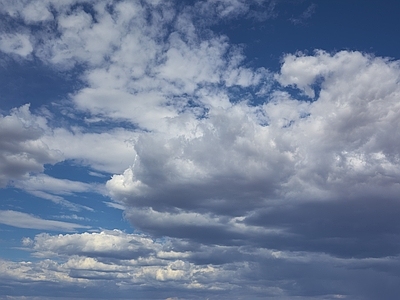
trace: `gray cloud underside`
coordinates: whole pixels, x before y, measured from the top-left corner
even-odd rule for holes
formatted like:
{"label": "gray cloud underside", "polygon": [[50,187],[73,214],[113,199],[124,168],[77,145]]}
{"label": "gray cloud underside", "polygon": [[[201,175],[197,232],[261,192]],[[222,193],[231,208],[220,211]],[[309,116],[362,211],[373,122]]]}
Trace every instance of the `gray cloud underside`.
{"label": "gray cloud underside", "polygon": [[[135,145],[136,157],[134,165],[121,175],[115,175],[107,184],[112,196],[127,207],[126,214],[136,228],[161,236],[165,235],[217,243],[247,243],[254,237],[254,243],[274,248],[323,252],[341,256],[374,256],[398,255],[398,224],[395,216],[399,211],[397,196],[399,189],[397,120],[399,116],[398,87],[399,70],[398,63],[351,52],[342,52],[332,55],[318,51],[315,56],[287,56],[277,79],[283,85],[295,85],[311,97],[316,97],[312,88],[316,78],[322,77],[321,92],[313,102],[298,101],[285,93],[274,93],[271,100],[256,110],[243,104],[233,105],[222,112],[215,108],[206,119],[198,120],[195,134],[166,138],[164,134],[152,133],[140,137]],[[268,125],[261,124],[257,116],[260,110]],[[384,74],[377,80],[375,73]]]}

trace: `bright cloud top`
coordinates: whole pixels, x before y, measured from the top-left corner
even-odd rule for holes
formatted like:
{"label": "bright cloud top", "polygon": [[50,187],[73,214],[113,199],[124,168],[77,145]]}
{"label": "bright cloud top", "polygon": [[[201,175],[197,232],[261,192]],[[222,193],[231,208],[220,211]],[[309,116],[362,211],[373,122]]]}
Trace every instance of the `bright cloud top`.
{"label": "bright cloud top", "polygon": [[[95,212],[97,208],[70,201],[67,197],[110,197],[103,204],[121,210],[134,229],[133,234],[59,221],[9,209],[0,211],[0,223],[13,227],[62,232],[58,235],[44,232],[22,239],[22,247],[34,256],[35,262],[16,262],[4,259],[0,263],[0,286],[11,280],[13,287],[29,284],[28,297],[51,297],[56,282],[65,298],[84,299],[90,296],[129,298],[134,291],[140,299],[172,299],[266,297],[281,299],[296,297],[371,299],[382,295],[374,291],[373,284],[391,296],[399,289],[390,283],[398,282],[400,224],[396,217],[400,210],[397,196],[400,192],[400,139],[398,127],[400,116],[400,62],[355,51],[296,53],[283,55],[279,72],[250,67],[241,47],[233,45],[227,36],[212,31],[210,25],[241,17],[265,20],[274,16],[274,1],[197,1],[191,6],[165,1],[53,1],[9,2],[0,9],[13,25],[0,36],[1,56],[23,63],[38,61],[47,68],[78,78],[75,92],[34,109],[27,104],[0,115],[0,186],[20,190],[57,204],[61,210]],[[46,168],[67,161],[86,170],[92,181],[49,175]],[[307,19],[316,11],[312,4],[300,18]],[[26,296],[13,290],[9,296]],[[86,219],[73,215],[76,222]]]}

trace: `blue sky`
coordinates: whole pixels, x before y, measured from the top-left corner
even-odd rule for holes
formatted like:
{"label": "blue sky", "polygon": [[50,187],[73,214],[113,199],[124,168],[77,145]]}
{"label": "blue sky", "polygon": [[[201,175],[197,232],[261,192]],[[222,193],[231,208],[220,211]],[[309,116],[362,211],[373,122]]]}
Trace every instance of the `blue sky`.
{"label": "blue sky", "polygon": [[400,201],[400,129],[400,43],[398,36],[400,4],[395,1],[228,0],[158,1],[17,0],[0,2],[0,299],[397,299],[400,292]]}

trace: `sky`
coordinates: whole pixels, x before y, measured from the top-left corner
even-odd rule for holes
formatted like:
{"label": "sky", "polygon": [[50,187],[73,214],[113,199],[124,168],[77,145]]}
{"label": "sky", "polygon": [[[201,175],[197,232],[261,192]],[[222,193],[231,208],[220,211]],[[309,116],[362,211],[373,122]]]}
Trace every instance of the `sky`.
{"label": "sky", "polygon": [[157,299],[172,300],[195,299],[398,299],[400,288],[400,41],[398,37],[400,5],[399,1],[235,0],[63,0],[0,0],[0,299]]}

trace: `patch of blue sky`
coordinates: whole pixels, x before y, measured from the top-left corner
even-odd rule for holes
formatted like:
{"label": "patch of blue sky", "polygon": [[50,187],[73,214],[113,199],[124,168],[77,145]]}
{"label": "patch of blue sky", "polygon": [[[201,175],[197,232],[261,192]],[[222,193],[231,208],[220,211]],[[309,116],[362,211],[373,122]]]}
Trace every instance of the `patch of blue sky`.
{"label": "patch of blue sky", "polygon": [[[69,233],[80,233],[89,231],[112,230],[117,228],[126,232],[132,232],[133,228],[124,217],[120,209],[117,209],[108,204],[111,200],[107,197],[97,193],[79,193],[71,195],[61,195],[65,200],[74,205],[87,207],[91,209],[82,208],[77,211],[71,209],[64,205],[40,198],[20,190],[11,187],[2,190],[2,200],[0,204],[0,211],[10,211],[17,214],[19,213],[26,214],[25,216],[34,218],[31,227],[22,219],[14,220],[9,225],[4,219],[0,220],[1,244],[0,257],[10,257],[13,259],[21,260],[30,258],[29,252],[23,249],[22,241],[25,237],[33,239],[37,234],[45,232],[50,234]],[[47,221],[63,222],[65,229],[57,224],[48,224]],[[71,177],[71,172],[67,174]],[[47,230],[42,228],[47,226]],[[70,226],[67,224],[75,224]]]}
{"label": "patch of blue sky", "polygon": [[227,35],[232,44],[241,45],[247,61],[250,66],[257,67],[265,67],[274,72],[279,71],[284,53],[295,53],[299,51],[310,54],[316,49],[322,49],[334,52],[342,50],[356,50],[381,56],[399,57],[400,39],[393,39],[397,34],[398,29],[395,23],[400,6],[400,1],[390,1],[390,5],[378,5],[374,2],[367,1],[362,3],[355,1],[329,1],[322,4],[316,3],[315,12],[310,18],[305,19],[300,23],[294,24],[291,20],[300,16],[314,1],[282,1],[277,3],[276,10],[280,12],[274,17],[263,22],[256,22],[249,18],[242,18],[228,24],[219,23],[212,26],[214,31]]}
{"label": "patch of blue sky", "polygon": [[[2,190],[3,201],[0,205],[1,210],[10,210],[25,213],[31,214],[40,218],[44,219],[48,219],[51,217],[64,215],[68,214],[73,215],[73,214],[78,215],[83,212],[83,209],[77,211],[55,202],[35,196],[31,194],[15,188],[7,188]],[[63,196],[67,200],[71,200],[72,196]],[[73,201],[82,205],[82,200],[80,204],[77,200]],[[86,214],[91,210],[87,210]]]}
{"label": "patch of blue sky", "polygon": [[[57,216],[67,213],[71,213],[70,211],[61,209],[59,205],[47,200],[41,199],[18,189],[12,188],[7,188],[2,190],[2,200],[0,204],[0,211],[9,211],[26,214],[42,220],[55,220],[60,221]],[[27,224],[18,224],[23,222],[23,220],[14,220],[14,225],[4,224],[5,220],[0,220],[1,244],[3,245],[0,248],[1,257],[13,257],[13,259],[26,259],[29,257],[29,253],[20,249],[22,246],[22,238],[29,237],[33,238],[37,234],[43,232],[43,229],[29,228],[24,228]],[[58,230],[49,230],[52,233],[63,232]],[[72,223],[76,223],[76,219],[70,222]]]}
{"label": "patch of blue sky", "polygon": [[[54,128],[60,127],[68,129],[72,132],[78,128],[81,133],[100,133],[102,132],[121,128],[133,131],[138,130],[140,131],[145,130],[130,120],[119,118],[111,118],[100,114],[94,115],[82,110],[78,110],[75,108],[73,103],[69,103],[62,100],[57,102],[49,103],[47,111],[43,111],[43,106],[39,113],[43,114],[51,114],[51,117],[47,119],[50,126]],[[70,95],[65,95],[65,97],[70,97]]]}
{"label": "patch of blue sky", "polygon": [[53,165],[46,163],[44,173],[52,177],[66,179],[74,181],[86,182],[97,183],[104,183],[110,178],[111,174],[91,170],[91,169],[80,164],[80,162],[76,162],[72,160],[66,160]]}
{"label": "patch of blue sky", "polygon": [[[132,230],[132,228],[127,221],[124,220],[121,210],[111,207],[105,203],[110,202],[109,198],[98,193],[90,192],[83,193],[77,193],[70,195],[62,195],[63,199],[76,206],[77,209],[70,208],[66,205],[51,202],[51,201],[28,195],[26,195],[24,203],[20,203],[22,207],[26,206],[26,211],[44,219],[49,219],[72,223],[76,223],[83,226],[88,226],[92,230],[96,231],[100,228],[112,230],[113,229],[118,228],[122,230]],[[28,203],[34,204],[36,206],[30,205]],[[30,196],[33,199],[29,200]],[[88,231],[88,228],[83,229]]]}
{"label": "patch of blue sky", "polygon": [[16,261],[33,260],[30,252],[23,248],[22,240],[27,237],[32,237],[36,234],[42,233],[42,230],[24,229],[20,228],[19,227],[17,231],[15,227],[0,224],[0,230],[1,236],[0,241],[1,245],[0,250],[0,257],[4,258],[5,257],[9,258]]}
{"label": "patch of blue sky", "polygon": [[290,86],[284,87],[280,87],[280,90],[286,92],[294,99],[299,100],[297,101],[314,102],[319,96],[320,88],[320,84],[319,86],[317,82],[315,85],[312,85],[313,89],[314,93],[315,91],[315,96],[313,97],[311,97],[307,95],[301,90],[294,86],[288,85]]}
{"label": "patch of blue sky", "polygon": [[10,60],[0,65],[0,100],[2,104],[1,109],[6,112],[13,108],[30,102],[32,111],[43,106],[50,106],[53,102],[65,100],[68,96],[68,94],[73,92],[80,87],[79,75],[79,71],[75,70],[63,71],[59,71],[40,62],[38,62],[35,58],[21,61],[14,61]]}
{"label": "patch of blue sky", "polygon": [[273,94],[278,91],[282,92],[286,92],[291,98],[299,101],[312,102],[316,101],[318,98],[321,90],[321,86],[322,80],[318,80],[313,84],[311,86],[315,93],[315,96],[311,98],[302,91],[295,86],[288,85],[290,86],[283,87],[277,82],[271,80],[271,84],[267,85],[265,89],[260,89],[260,86],[255,87],[243,88],[236,86],[231,87],[226,91],[228,91],[229,99],[231,103],[237,103],[245,101],[247,105],[252,106],[259,106],[267,103],[273,99]]}

